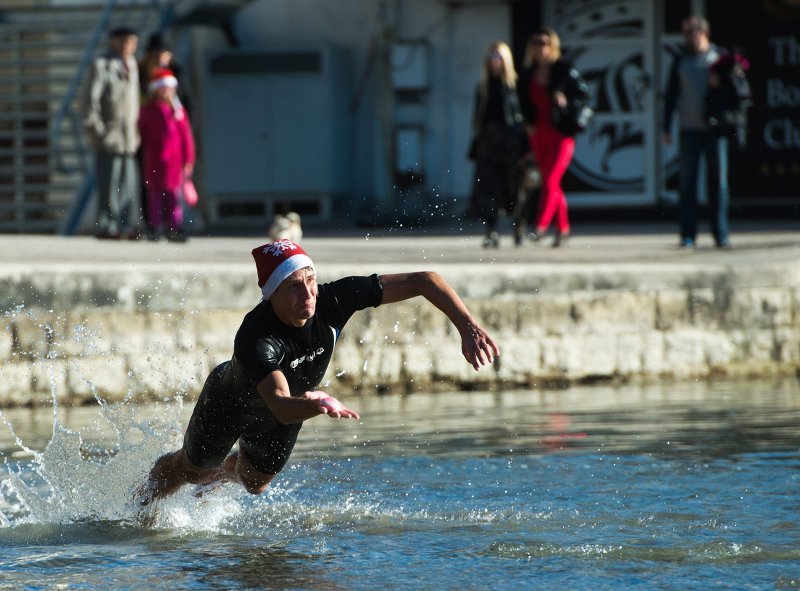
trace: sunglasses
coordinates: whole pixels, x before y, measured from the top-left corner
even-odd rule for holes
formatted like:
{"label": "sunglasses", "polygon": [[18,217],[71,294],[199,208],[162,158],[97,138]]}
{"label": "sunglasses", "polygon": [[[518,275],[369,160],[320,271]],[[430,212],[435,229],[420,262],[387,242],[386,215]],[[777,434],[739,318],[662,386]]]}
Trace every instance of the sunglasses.
{"label": "sunglasses", "polygon": [[550,41],[551,40],[539,38],[541,39],[535,39],[532,41],[532,45],[541,47],[548,46],[550,45]]}

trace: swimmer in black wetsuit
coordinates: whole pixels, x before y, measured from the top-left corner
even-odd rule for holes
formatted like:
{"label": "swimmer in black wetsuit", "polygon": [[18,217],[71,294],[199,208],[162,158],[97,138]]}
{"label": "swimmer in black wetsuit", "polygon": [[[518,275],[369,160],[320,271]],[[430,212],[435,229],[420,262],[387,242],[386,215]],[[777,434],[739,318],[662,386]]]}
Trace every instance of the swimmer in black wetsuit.
{"label": "swimmer in black wetsuit", "polygon": [[[422,272],[363,277],[349,277],[318,286],[313,263],[300,246],[287,240],[282,240],[253,249],[263,301],[247,314],[235,338],[233,358],[215,368],[207,379],[195,407],[180,450],[164,455],[156,461],[141,497],[141,504],[170,495],[187,483],[203,484],[227,480],[238,482],[253,494],[262,494],[288,460],[304,420],[323,414],[338,418],[359,418],[358,414],[324,392],[316,390],[329,364],[337,338],[348,319],[358,310],[404,300],[421,295],[447,315],[461,334],[463,356],[476,370],[493,361],[500,351],[487,332],[476,322],[454,290],[436,273]],[[229,453],[238,440],[239,452]]]}

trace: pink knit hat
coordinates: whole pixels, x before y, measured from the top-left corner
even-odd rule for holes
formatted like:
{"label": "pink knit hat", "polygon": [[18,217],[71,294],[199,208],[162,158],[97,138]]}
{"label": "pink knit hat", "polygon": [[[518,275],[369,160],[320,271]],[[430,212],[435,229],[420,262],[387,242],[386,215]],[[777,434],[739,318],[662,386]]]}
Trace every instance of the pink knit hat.
{"label": "pink knit hat", "polygon": [[314,269],[314,264],[306,252],[297,244],[289,240],[285,239],[279,241],[266,244],[252,250],[252,254],[255,260],[258,276],[258,284],[261,289],[263,300],[268,300],[281,283],[290,275],[296,271],[308,267]]}

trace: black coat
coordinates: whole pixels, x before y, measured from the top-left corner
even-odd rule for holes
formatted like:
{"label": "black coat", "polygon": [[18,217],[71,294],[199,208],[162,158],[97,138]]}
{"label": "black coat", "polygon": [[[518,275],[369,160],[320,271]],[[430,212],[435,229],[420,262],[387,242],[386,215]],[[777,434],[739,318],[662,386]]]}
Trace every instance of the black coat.
{"label": "black coat", "polygon": [[[524,131],[523,122],[518,95],[515,89],[511,88],[504,84],[497,85],[502,93],[501,99],[503,110],[503,117],[505,125],[518,139],[519,144],[523,152],[527,152],[529,148],[527,137]],[[472,137],[468,153],[469,159],[475,159],[477,155],[477,144],[482,134],[486,112],[489,101],[489,92],[490,86],[486,84],[478,84],[475,94],[475,106],[472,121]]]}
{"label": "black coat", "polygon": [[[567,108],[563,110],[559,109],[554,105],[551,119],[556,129],[569,136],[573,136],[584,128],[586,121],[580,121],[581,117],[591,116],[591,111],[587,110],[591,95],[588,85],[576,68],[562,58],[552,64],[548,89],[551,97],[558,91],[563,92],[567,100]],[[528,124],[534,124],[537,117],[537,107],[532,101],[530,95],[530,85],[534,70],[531,66],[521,73],[518,89],[520,104],[524,120]]]}
{"label": "black coat", "polygon": [[[519,126],[523,121],[519,103],[519,99],[515,90],[501,83],[500,87],[502,94],[503,113],[506,126],[512,128]],[[473,136],[479,136],[484,119],[489,99],[488,94],[489,84],[479,84],[476,90],[475,97],[475,106],[472,125]]]}

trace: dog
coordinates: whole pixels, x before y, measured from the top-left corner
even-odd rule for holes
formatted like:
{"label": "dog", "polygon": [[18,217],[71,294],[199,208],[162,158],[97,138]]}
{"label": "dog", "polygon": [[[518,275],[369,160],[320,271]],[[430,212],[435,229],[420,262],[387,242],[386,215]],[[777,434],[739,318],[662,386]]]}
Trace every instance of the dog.
{"label": "dog", "polygon": [[268,230],[270,241],[276,241],[286,239],[299,243],[302,239],[303,233],[301,225],[300,215],[294,212],[290,212],[285,215],[276,214],[273,221]]}

